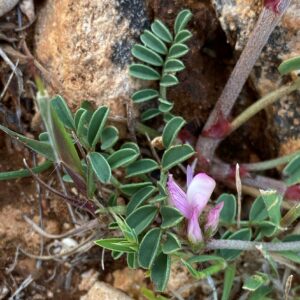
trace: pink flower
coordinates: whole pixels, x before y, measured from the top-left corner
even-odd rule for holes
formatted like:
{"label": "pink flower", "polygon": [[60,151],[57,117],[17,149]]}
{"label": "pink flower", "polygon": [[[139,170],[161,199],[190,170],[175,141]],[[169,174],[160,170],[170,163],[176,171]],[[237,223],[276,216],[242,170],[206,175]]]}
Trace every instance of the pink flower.
{"label": "pink flower", "polygon": [[[207,204],[214,189],[216,184],[215,180],[204,173],[200,173],[193,177],[193,170],[191,166],[187,166],[187,192],[185,193],[177,184],[174,180],[172,174],[169,175],[167,186],[169,194],[169,201],[171,205],[177,208],[188,221],[188,238],[193,243],[198,243],[203,241],[202,234],[199,223],[199,217]],[[209,213],[209,227],[217,227],[215,219],[218,219],[221,210],[223,206],[220,204]]]}
{"label": "pink flower", "polygon": [[219,222],[220,214],[223,208],[224,204],[224,202],[220,202],[220,203],[216,205],[213,209],[211,209],[207,217],[207,222],[205,225],[205,230],[208,231],[213,234],[216,230],[218,226]]}

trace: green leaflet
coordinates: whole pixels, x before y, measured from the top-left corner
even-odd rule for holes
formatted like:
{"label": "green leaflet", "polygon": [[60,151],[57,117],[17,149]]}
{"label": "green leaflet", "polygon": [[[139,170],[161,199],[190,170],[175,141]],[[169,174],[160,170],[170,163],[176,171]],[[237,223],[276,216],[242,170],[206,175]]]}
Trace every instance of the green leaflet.
{"label": "green leaflet", "polygon": [[147,205],[139,208],[132,212],[126,219],[127,224],[133,229],[134,229],[137,235],[138,235],[142,232],[151,224],[155,217],[157,213],[157,208],[151,205]]}
{"label": "green leaflet", "polygon": [[143,62],[147,63],[154,66],[162,66],[163,64],[163,60],[160,55],[155,52],[152,50],[144,46],[137,44],[132,48],[132,55]]}
{"label": "green leaflet", "polygon": [[293,71],[297,71],[300,70],[300,56],[297,56],[284,61],[285,62],[282,62],[278,68],[279,71],[281,75],[284,75],[289,73]]}
{"label": "green leaflet", "polygon": [[142,34],[140,38],[141,40],[146,46],[160,54],[164,54],[163,55],[167,54],[168,50],[166,46],[163,41],[162,41],[154,34],[148,30],[145,30],[143,34]]}
{"label": "green leaflet", "polygon": [[184,9],[186,10],[183,10],[177,15],[174,26],[174,31],[177,36],[180,32],[180,31],[184,30],[184,29],[189,21],[191,20],[192,16],[192,14],[190,10]]}
{"label": "green leaflet", "polygon": [[57,95],[51,101],[51,105],[52,107],[56,112],[61,122],[69,129],[75,130],[75,124],[72,113],[71,112],[65,101],[61,96]]}
{"label": "green leaflet", "polygon": [[168,170],[173,167],[193,156],[195,152],[191,146],[187,144],[183,145],[179,145],[173,146],[166,150],[163,155],[161,163],[164,170]]}
{"label": "green leaflet", "polygon": [[220,220],[225,223],[230,224],[234,223],[236,217],[236,213],[237,207],[235,195],[223,193],[217,200],[216,203],[224,202],[224,205],[222,210],[220,214]]}
{"label": "green leaflet", "polygon": [[159,80],[160,78],[160,74],[154,69],[153,68],[143,64],[131,64],[129,68],[129,74],[133,77],[144,80]]}
{"label": "green leaflet", "polygon": [[127,167],[127,177],[139,176],[137,175],[139,175],[148,173],[159,168],[159,166],[157,162],[151,159],[141,159],[139,160],[134,162]]}
{"label": "green leaflet", "polygon": [[9,129],[1,125],[0,124],[0,129],[12,137],[15,138],[21,142],[26,146],[41,155],[49,160],[54,162],[55,160],[55,156],[53,152],[52,148],[49,142],[43,142],[28,138]]}
{"label": "green leaflet", "polygon": [[139,247],[138,257],[139,265],[145,269],[149,269],[152,265],[155,258],[157,254],[161,237],[161,233],[160,228],[154,228],[149,231],[146,234],[143,238]]}
{"label": "green leaflet", "polygon": [[181,117],[174,117],[170,120],[169,120],[164,128],[163,133],[163,142],[164,146],[166,149],[170,147],[176,138],[178,133],[181,129],[186,123],[186,121]]}
{"label": "green leaflet", "polygon": [[87,138],[89,144],[93,149],[96,145],[100,140],[101,135],[107,120],[109,113],[109,108],[104,106],[100,107],[94,112],[92,116],[88,127]]}
{"label": "green leaflet", "polygon": [[173,39],[173,37],[170,31],[169,30],[163,22],[159,20],[156,20],[152,23],[151,28],[151,29],[155,35],[156,35],[163,41],[169,43],[171,43]]}
{"label": "green leaflet", "polygon": [[111,169],[107,161],[100,153],[94,152],[90,152],[87,156],[87,158],[89,161],[91,165],[94,172],[99,180],[103,183],[109,183],[111,178]]}
{"label": "green leaflet", "polygon": [[170,256],[163,253],[160,253],[156,258],[151,269],[151,274],[150,272],[151,279],[153,282],[155,286],[156,290],[163,292],[165,289],[169,279],[170,274],[170,270],[171,260]]}
{"label": "green leaflet", "polygon": [[132,100],[136,103],[140,103],[151,100],[152,99],[158,98],[159,94],[158,91],[157,91],[153,89],[145,89],[135,92],[132,96]]}

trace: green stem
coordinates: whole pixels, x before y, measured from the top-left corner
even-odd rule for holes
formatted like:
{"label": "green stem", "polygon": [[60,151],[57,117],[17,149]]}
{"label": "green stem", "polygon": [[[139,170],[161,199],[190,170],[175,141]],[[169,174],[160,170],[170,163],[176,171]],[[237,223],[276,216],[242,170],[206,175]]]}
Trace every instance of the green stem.
{"label": "green stem", "polygon": [[296,81],[291,84],[286,85],[273,92],[270,93],[254,103],[250,107],[245,110],[237,117],[231,122],[230,126],[230,130],[229,134],[236,130],[238,128],[260,111],[264,109],[269,105],[281,99],[282,97],[287,95],[300,88],[300,79],[297,79]]}
{"label": "green stem", "polygon": [[154,129],[150,127],[143,124],[144,123],[137,122],[136,125],[136,129],[139,133],[144,134],[142,135],[148,134],[149,137],[153,139],[154,138],[160,135],[160,133]]}
{"label": "green stem", "polygon": [[[31,175],[30,171],[26,169],[23,169],[15,171],[1,172],[0,175],[0,181],[6,180],[10,180],[27,177],[30,177]],[[35,174],[41,173],[45,171],[51,167],[52,165],[53,167],[53,162],[46,160],[45,162],[31,169]]]}
{"label": "green stem", "polygon": [[289,163],[292,159],[298,155],[300,155],[300,151],[297,151],[293,153],[288,155],[283,156],[278,158],[265,161],[256,163],[251,163],[241,164],[241,167],[245,168],[248,171],[261,171],[271,169],[284,164]]}
{"label": "green stem", "polygon": [[114,176],[111,176],[111,184],[118,189],[120,188],[121,184]]}

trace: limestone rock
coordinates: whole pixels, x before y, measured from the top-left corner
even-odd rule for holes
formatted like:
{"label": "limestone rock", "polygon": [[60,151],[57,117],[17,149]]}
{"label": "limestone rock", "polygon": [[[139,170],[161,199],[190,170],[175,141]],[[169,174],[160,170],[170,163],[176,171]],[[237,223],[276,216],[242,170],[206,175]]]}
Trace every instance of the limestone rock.
{"label": "limestone rock", "polygon": [[51,83],[47,88],[53,93],[60,93],[66,98],[69,104],[78,107],[82,100],[91,100],[98,106],[104,104],[110,106],[113,114],[121,115],[125,112],[124,105],[133,91],[137,88],[138,82],[131,79],[126,68],[131,59],[130,49],[140,32],[148,24],[147,9],[143,0],[96,0],[86,1],[66,0],[56,1],[46,0],[38,9],[34,47],[37,58],[48,71],[50,76],[47,81]]}
{"label": "limestone rock", "polygon": [[132,298],[128,296],[124,293],[103,282],[101,282],[97,281],[92,287],[87,294],[81,297],[80,299],[83,300],[132,300]]}
{"label": "limestone rock", "polygon": [[20,0],[1,0],[0,3],[0,17],[1,17],[11,10],[16,6],[19,1]]}
{"label": "limestone rock", "polygon": [[[277,68],[282,61],[295,56],[300,55],[300,3],[298,0],[292,0],[291,4],[281,21],[272,34],[257,63],[251,75],[251,80],[260,97],[276,89],[286,82],[288,78],[280,76]],[[262,7],[262,0],[211,0],[214,6],[220,21],[222,27],[226,34],[228,41],[235,49],[238,54],[244,47],[247,41],[248,37],[254,26]],[[291,152],[296,149],[300,149],[300,128],[298,125],[300,122],[300,93],[295,93],[285,98],[271,107],[268,111],[269,119],[269,123],[273,128],[278,140],[280,146],[279,149],[280,154],[286,154]]]}

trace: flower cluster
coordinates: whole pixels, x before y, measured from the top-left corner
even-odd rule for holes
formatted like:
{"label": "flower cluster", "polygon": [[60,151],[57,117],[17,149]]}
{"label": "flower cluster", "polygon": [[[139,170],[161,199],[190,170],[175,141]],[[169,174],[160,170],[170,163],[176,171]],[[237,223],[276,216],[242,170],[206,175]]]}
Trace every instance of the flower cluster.
{"label": "flower cluster", "polygon": [[[167,185],[169,196],[169,201],[171,205],[177,208],[188,221],[188,225],[187,229],[188,233],[188,239],[195,244],[203,241],[203,237],[199,222],[199,217],[203,211],[207,204],[216,185],[216,181],[205,173],[200,173],[193,177],[193,168],[189,165],[187,168],[187,190],[186,194],[174,180],[172,174],[169,174]],[[208,214],[204,229],[206,232],[213,233],[217,228],[219,221],[219,216],[224,204],[223,201],[214,207]]]}

